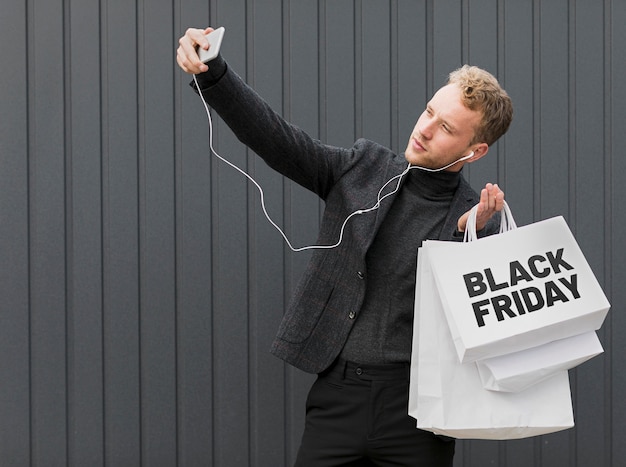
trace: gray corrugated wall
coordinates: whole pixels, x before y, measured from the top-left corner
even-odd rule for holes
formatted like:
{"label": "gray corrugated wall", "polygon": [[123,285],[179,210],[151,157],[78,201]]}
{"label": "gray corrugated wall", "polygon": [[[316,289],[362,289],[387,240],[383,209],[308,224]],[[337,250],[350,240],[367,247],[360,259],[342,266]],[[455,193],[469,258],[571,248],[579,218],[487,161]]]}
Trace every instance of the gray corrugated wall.
{"label": "gray corrugated wall", "polygon": [[[292,0],[79,0],[8,0],[0,13],[0,466],[286,466],[292,463],[302,429],[304,401],[311,377],[285,366],[267,352],[287,300],[309,255],[291,253],[261,213],[257,192],[243,177],[209,155],[207,123],[201,103],[173,62],[176,41],[187,26],[222,25],[227,28],[223,51],[230,64],[290,120],[331,144],[348,145],[362,135],[401,151],[425,102],[450,70],[467,61],[485,67],[498,76],[515,101],[515,121],[507,136],[466,172],[475,188],[494,180],[503,187],[519,225],[560,214],[566,218],[614,307],[599,334],[607,352],[571,372],[577,427],[561,433],[516,442],[459,442],[455,466],[626,466],[626,402],[625,287],[626,184],[622,182],[626,141],[626,0]],[[322,207],[314,197],[269,171],[215,119],[215,146],[219,153],[252,173],[265,189],[270,212],[297,246],[313,243]]]}

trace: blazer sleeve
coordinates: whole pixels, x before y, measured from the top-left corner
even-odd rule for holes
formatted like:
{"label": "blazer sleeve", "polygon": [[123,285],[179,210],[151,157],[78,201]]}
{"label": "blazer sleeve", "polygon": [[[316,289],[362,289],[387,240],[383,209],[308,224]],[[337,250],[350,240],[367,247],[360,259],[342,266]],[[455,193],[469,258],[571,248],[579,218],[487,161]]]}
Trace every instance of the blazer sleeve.
{"label": "blazer sleeve", "polygon": [[251,149],[265,161],[270,167],[325,199],[339,178],[355,164],[357,157],[353,148],[341,148],[325,144],[313,138],[300,128],[289,123],[280,115],[238,75],[224,61],[223,68],[214,67],[209,74],[197,75],[201,93],[207,103],[222,119],[242,143]]}

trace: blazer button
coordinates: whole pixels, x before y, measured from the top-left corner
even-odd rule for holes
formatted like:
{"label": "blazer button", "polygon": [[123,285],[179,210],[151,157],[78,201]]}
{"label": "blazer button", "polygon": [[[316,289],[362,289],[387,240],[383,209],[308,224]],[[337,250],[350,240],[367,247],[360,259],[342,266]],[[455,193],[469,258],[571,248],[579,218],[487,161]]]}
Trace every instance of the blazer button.
{"label": "blazer button", "polygon": [[353,311],[351,311],[348,316],[350,320],[351,319],[354,319],[356,317],[356,313]]}
{"label": "blazer button", "polygon": [[361,271],[357,271],[357,274],[360,279],[364,279],[365,276],[363,272]]}

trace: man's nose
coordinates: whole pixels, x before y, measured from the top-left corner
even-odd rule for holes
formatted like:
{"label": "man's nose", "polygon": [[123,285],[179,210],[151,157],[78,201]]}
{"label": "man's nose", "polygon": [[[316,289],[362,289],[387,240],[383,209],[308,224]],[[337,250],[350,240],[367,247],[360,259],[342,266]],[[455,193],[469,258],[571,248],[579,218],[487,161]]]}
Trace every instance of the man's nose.
{"label": "man's nose", "polygon": [[428,121],[420,123],[418,126],[418,133],[425,139],[430,139],[433,135],[434,127],[432,123],[433,122]]}

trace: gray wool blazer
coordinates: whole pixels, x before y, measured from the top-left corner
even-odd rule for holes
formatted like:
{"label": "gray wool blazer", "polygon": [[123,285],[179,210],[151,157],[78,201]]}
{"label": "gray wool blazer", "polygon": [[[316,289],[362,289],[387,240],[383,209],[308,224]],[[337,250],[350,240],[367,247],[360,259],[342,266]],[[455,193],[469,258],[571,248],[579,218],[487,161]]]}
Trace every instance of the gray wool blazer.
{"label": "gray wool blazer", "polygon": [[[374,142],[359,138],[351,148],[340,148],[324,144],[283,119],[235,73],[228,68],[222,77],[216,83],[202,89],[202,93],[209,105],[215,110],[240,140],[262,158],[270,167],[316,194],[326,202],[317,244],[333,244],[337,242],[342,224],[348,215],[357,210],[372,206],[376,202],[378,191],[390,178],[401,173],[408,166],[405,158]],[[315,250],[287,308],[271,349],[273,354],[301,370],[312,373],[319,373],[329,367],[339,354],[359,314],[367,285],[366,254],[393,201],[393,195],[384,200],[377,211],[352,217],[346,226],[342,243],[334,249]],[[478,202],[479,196],[461,176],[461,182],[454,196],[439,240],[458,240],[460,236],[455,235],[458,218]],[[493,234],[498,228],[498,222],[493,221],[480,234]],[[395,184],[391,185],[384,193],[392,191]]]}

